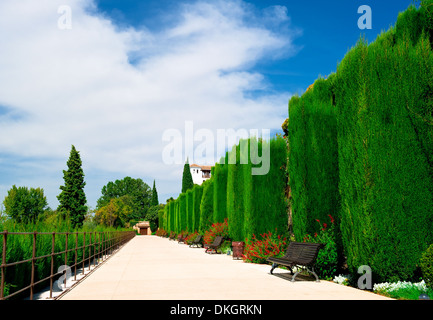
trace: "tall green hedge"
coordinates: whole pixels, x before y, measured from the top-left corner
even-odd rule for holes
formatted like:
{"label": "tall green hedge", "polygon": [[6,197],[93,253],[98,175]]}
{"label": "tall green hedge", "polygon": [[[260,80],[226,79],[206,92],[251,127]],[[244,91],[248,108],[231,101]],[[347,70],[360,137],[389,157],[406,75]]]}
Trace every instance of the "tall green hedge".
{"label": "tall green hedge", "polygon": [[338,221],[338,216],[340,205],[340,199],[338,186],[339,180],[336,108],[334,104],[335,99],[333,90],[334,80],[334,74],[328,80],[320,79],[315,82],[313,87],[301,97],[294,96],[289,103],[289,114],[290,120],[288,128],[288,135],[290,148],[289,165],[290,182],[292,197],[293,230],[297,240],[301,240],[307,234],[313,234],[319,231],[319,225],[315,220],[329,221],[328,214]]}
{"label": "tall green hedge", "polygon": [[192,222],[190,230],[194,232],[199,230],[200,218],[200,207],[202,199],[203,191],[203,185],[195,185],[193,189],[193,213]]}
{"label": "tall green hedge", "polygon": [[183,230],[191,232],[195,231],[192,228],[193,224],[194,208],[194,202],[193,189],[189,189],[186,193],[184,193],[186,199],[186,203],[185,214],[187,217],[187,222],[185,225]]}
{"label": "tall green hedge", "polygon": [[186,231],[188,226],[188,220],[189,216],[187,210],[187,203],[188,189],[187,193],[181,193],[177,199],[178,203],[178,232]]}
{"label": "tall green hedge", "polygon": [[198,230],[202,235],[211,226],[213,222],[214,204],[214,189],[215,179],[209,179],[203,183],[203,189],[202,200],[200,205],[200,209],[199,226]]}
{"label": "tall green hedge", "polygon": [[[355,274],[360,265],[370,265],[376,281],[412,280],[416,275],[421,254],[433,240],[433,54],[432,50],[433,30],[433,0],[423,0],[420,8],[411,7],[399,15],[395,27],[383,33],[372,43],[368,44],[362,39],[346,55],[337,68],[337,72],[326,80],[320,79],[301,97],[293,97],[289,104],[289,143],[290,147],[289,166],[290,183],[292,192],[293,223],[296,237],[315,230],[309,224],[328,214],[336,214],[339,207],[341,237],[349,268]],[[335,191],[338,185],[339,199]]]}
{"label": "tall green hedge", "polygon": [[240,147],[242,143],[248,143],[248,140],[241,140],[239,144],[234,146],[228,156],[227,192],[227,209],[228,227],[230,238],[234,241],[244,241],[245,237],[244,226],[245,203],[244,190],[247,190],[246,185],[250,185],[244,180],[249,176],[245,174],[251,167],[248,163],[244,164],[241,164],[241,149],[244,153],[245,148],[241,148]]}
{"label": "tall green hedge", "polygon": [[353,268],[363,264],[369,265],[378,279],[394,280],[409,279],[414,276],[421,254],[433,240],[433,183],[432,178],[433,126],[433,54],[428,35],[423,31],[421,15],[423,11],[412,7],[400,15],[395,28],[383,34],[373,43],[369,45],[361,41],[347,55],[338,67],[337,94],[340,166],[340,191],[342,198],[342,220],[341,227],[349,265]]}
{"label": "tall green hedge", "polygon": [[[285,194],[285,188],[287,184],[286,166],[287,158],[287,144],[283,137],[276,137],[269,141],[255,140],[250,140],[250,158],[251,164],[248,171],[243,173],[249,178],[244,177],[244,181],[248,184],[244,191],[244,201],[245,205],[244,226],[245,237],[251,239],[253,235],[259,235],[270,231],[279,234],[286,234],[288,227],[288,206]],[[261,167],[265,168],[263,163],[254,164],[256,160],[253,160],[259,156],[263,157],[262,161],[269,161],[269,171],[265,174],[252,174],[251,169]],[[269,157],[267,160],[262,151],[269,150]],[[253,147],[253,144],[257,144],[258,148]]]}
{"label": "tall green hedge", "polygon": [[214,182],[214,201],[213,205],[214,209],[213,214],[213,222],[224,222],[224,219],[227,218],[227,184],[228,168],[227,161],[228,157],[228,153],[226,153],[226,157],[221,160],[220,163],[216,163],[214,169],[214,173],[212,179]]}

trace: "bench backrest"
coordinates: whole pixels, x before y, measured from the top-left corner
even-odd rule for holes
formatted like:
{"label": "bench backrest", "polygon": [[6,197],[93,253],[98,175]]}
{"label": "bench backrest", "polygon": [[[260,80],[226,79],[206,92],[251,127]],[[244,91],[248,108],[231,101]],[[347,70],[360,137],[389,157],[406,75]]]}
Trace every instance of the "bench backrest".
{"label": "bench backrest", "polygon": [[222,236],[217,236],[214,240],[212,246],[220,246],[222,242],[223,238]]}
{"label": "bench backrest", "polygon": [[288,259],[294,262],[294,263],[307,266],[315,262],[317,256],[319,251],[323,246],[322,244],[318,243],[290,242],[285,255],[284,258]]}
{"label": "bench backrest", "polygon": [[203,236],[201,235],[197,235],[193,242],[194,243],[199,243],[201,240]]}

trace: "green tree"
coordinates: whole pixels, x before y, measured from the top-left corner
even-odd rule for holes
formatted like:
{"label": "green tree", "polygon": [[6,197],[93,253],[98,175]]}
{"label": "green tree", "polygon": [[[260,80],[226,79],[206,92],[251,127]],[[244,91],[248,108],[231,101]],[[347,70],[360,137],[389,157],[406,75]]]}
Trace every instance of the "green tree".
{"label": "green tree", "polygon": [[184,166],[182,182],[182,191],[180,192],[184,193],[188,190],[193,188],[194,185],[189,165],[188,160],[188,158]]}
{"label": "green tree", "polygon": [[85,184],[84,177],[84,173],[82,169],[82,162],[79,153],[72,144],[70,156],[67,162],[68,170],[63,170],[64,180],[64,186],[59,187],[62,191],[57,197],[59,201],[58,212],[64,217],[68,216],[71,222],[73,227],[81,227],[86,214],[87,213],[86,198],[84,191]]}
{"label": "green tree", "polygon": [[149,208],[150,208],[152,197],[152,192],[150,187],[141,179],[134,179],[130,177],[125,177],[125,178],[111,182],[104,186],[101,191],[102,195],[97,201],[97,209],[100,209],[110,203],[111,198],[119,198],[126,195],[130,196],[132,212],[129,217],[130,220],[139,220],[144,219]]}
{"label": "green tree", "polygon": [[129,195],[125,195],[118,198],[112,198],[109,203],[96,211],[95,216],[96,221],[100,224],[110,227],[124,227],[125,225],[130,219],[131,214],[133,210],[131,204],[131,199]]}
{"label": "green tree", "polygon": [[154,180],[153,184],[152,195],[151,206],[155,206],[159,205],[158,194],[156,189],[155,180]]}
{"label": "green tree", "polygon": [[36,221],[40,215],[42,215],[47,208],[48,204],[42,188],[37,188],[17,187],[14,185],[9,191],[3,202],[6,214],[17,222],[32,223]]}

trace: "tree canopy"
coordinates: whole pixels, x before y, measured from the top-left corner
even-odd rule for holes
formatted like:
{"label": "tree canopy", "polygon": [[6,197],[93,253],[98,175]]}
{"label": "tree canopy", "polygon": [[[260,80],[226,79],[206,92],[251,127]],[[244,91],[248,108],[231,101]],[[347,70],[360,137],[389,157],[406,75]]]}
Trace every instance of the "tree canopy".
{"label": "tree canopy", "polygon": [[182,182],[182,188],[181,192],[184,193],[188,190],[193,188],[194,186],[189,164],[187,160],[184,166]]}
{"label": "tree canopy", "polygon": [[152,196],[152,189],[140,178],[135,179],[128,176],[120,180],[116,180],[115,182],[109,182],[101,189],[102,196],[97,201],[97,211],[110,204],[111,199],[120,198],[127,196],[129,197],[121,199],[131,208],[127,220],[139,220],[144,218],[151,204]]}
{"label": "tree canopy", "polygon": [[9,217],[13,218],[16,222],[31,223],[35,222],[39,216],[46,210],[48,204],[43,189],[39,188],[16,187],[14,184],[13,186],[9,191],[3,202],[5,208],[5,212]]}
{"label": "tree canopy", "polygon": [[57,197],[59,201],[58,212],[65,217],[69,217],[73,227],[81,227],[84,219],[87,212],[86,199],[84,188],[86,184],[84,180],[84,173],[82,169],[82,162],[79,153],[72,144],[72,146],[67,164],[68,170],[63,170],[64,180],[64,186],[59,187],[62,191]]}

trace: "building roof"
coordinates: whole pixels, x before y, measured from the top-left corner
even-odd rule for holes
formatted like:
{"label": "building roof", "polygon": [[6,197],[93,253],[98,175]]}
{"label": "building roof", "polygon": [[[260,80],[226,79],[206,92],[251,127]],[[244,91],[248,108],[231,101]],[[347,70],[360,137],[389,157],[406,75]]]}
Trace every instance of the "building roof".
{"label": "building roof", "polygon": [[204,171],[211,171],[212,166],[204,165],[191,164],[190,167],[193,168],[201,168],[203,172]]}
{"label": "building roof", "polygon": [[149,221],[142,221],[138,222],[135,226],[139,228],[147,227],[151,226],[150,225]]}

